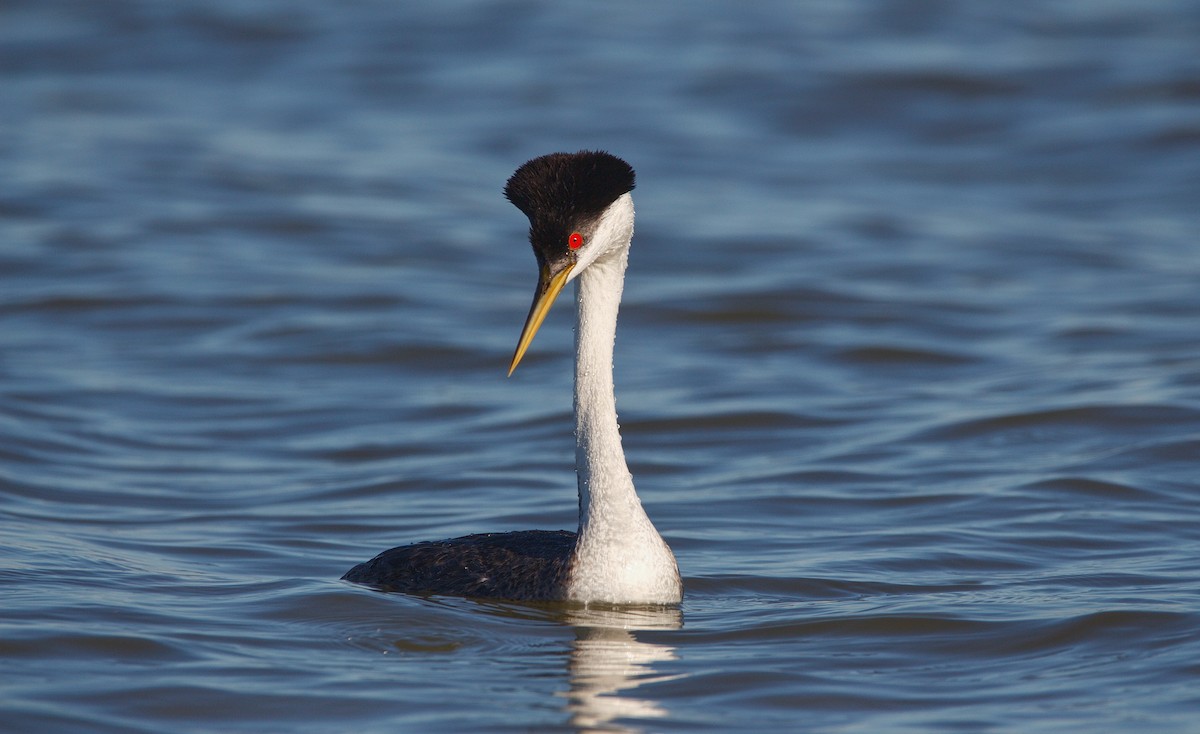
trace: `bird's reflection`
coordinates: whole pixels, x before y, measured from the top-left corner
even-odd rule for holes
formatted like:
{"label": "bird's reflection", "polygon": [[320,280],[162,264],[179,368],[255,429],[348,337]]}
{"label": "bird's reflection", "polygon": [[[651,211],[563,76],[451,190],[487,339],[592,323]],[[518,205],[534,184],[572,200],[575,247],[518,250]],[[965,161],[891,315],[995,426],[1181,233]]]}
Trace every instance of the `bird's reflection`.
{"label": "bird's reflection", "polygon": [[636,689],[647,683],[668,680],[678,676],[663,674],[657,670],[661,663],[676,659],[672,646],[637,639],[636,632],[646,630],[673,630],[682,627],[682,615],[679,609],[651,608],[579,608],[567,612],[564,621],[574,627],[576,632],[569,663],[569,688],[563,695],[567,700],[566,710],[570,716],[570,724],[580,732],[639,732],[639,727],[617,723],[624,720],[643,720],[665,717],[668,712],[658,701],[636,695]]}

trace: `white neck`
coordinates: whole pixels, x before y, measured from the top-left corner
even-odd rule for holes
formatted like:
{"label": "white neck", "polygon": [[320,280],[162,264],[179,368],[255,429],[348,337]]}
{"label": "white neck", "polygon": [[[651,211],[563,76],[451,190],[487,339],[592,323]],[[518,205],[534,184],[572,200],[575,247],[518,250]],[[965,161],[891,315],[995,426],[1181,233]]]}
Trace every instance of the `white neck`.
{"label": "white neck", "polygon": [[682,586],[673,554],[644,512],[625,461],[617,419],[613,381],[613,350],[617,319],[632,228],[632,203],[628,205],[629,226],[623,245],[597,258],[579,275],[576,290],[577,309],[575,378],[576,460],[580,510],[579,534],[568,585],[568,598],[579,601],[664,604],[677,603],[682,597]]}

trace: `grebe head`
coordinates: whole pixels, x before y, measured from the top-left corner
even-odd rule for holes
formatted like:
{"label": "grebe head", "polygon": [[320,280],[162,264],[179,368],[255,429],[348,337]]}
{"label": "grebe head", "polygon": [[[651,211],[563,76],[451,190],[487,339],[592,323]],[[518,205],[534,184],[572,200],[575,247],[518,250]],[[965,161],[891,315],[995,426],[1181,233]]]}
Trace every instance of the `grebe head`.
{"label": "grebe head", "polygon": [[635,186],[635,173],[628,163],[608,153],[597,151],[581,151],[577,153],[555,153],[532,159],[520,167],[508,180],[504,190],[505,196],[530,219],[529,238],[539,265],[539,278],[532,305],[507,373],[512,374],[562,288],[595,262],[628,250],[633,228],[633,204],[629,194]]}

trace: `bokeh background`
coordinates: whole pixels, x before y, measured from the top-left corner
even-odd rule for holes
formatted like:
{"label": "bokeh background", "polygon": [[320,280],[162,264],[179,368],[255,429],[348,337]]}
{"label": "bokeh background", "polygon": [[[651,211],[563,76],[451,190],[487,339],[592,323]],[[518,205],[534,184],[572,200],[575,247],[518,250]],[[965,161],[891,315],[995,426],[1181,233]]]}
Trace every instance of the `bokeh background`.
{"label": "bokeh background", "polygon": [[[0,9],[0,730],[19,732],[902,731],[1195,731],[1200,715],[1200,98],[1200,5],[1184,0],[1041,2],[648,2],[204,0],[5,1]],[[522,216],[499,195],[507,175],[536,154],[606,148],[635,165],[639,216],[617,345],[616,379],[625,445],[645,506],[679,557],[688,593],[680,611],[570,609],[376,594],[337,581],[346,568],[391,545],[486,530],[574,527],[570,300],[559,304],[515,376],[503,376],[536,279]]]}

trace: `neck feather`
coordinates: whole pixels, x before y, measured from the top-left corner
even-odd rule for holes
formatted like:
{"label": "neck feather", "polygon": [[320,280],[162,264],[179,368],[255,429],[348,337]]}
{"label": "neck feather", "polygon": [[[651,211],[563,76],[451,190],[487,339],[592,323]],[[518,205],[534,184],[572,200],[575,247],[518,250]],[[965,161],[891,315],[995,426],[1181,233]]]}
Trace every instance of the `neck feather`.
{"label": "neck feather", "polygon": [[580,501],[581,530],[606,519],[619,519],[632,512],[631,502],[641,512],[623,450],[617,418],[613,380],[613,354],[617,317],[627,255],[622,251],[610,259],[596,262],[579,277],[576,289],[577,308],[575,382],[576,456]]}
{"label": "neck feather", "polygon": [[643,510],[624,457],[618,425],[613,382],[613,352],[618,311],[629,249],[623,246],[590,264],[577,278],[576,371],[575,376],[576,462],[580,509],[580,525],[569,590],[571,599],[617,603],[677,603],[683,591],[674,557]]}

